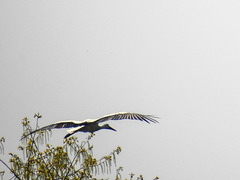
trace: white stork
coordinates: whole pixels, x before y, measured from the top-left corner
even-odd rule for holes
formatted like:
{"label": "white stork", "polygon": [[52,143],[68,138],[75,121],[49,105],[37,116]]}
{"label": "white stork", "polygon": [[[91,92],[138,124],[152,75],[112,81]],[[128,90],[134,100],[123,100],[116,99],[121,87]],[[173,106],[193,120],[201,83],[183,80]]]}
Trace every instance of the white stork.
{"label": "white stork", "polygon": [[145,115],[137,113],[122,112],[116,113],[103,116],[97,119],[87,119],[83,121],[60,121],[50,125],[35,130],[26,135],[27,136],[22,137],[22,139],[30,135],[39,131],[45,130],[49,130],[59,128],[73,128],[67,131],[69,133],[63,138],[66,138],[72,135],[77,132],[88,132],[93,133],[96,131],[103,129],[107,129],[111,130],[116,131],[115,129],[110,126],[108,125],[110,124],[99,125],[99,123],[102,123],[109,120],[124,120],[122,119],[137,120],[144,121],[148,123],[153,122],[153,123],[157,123],[159,122],[155,119],[158,118],[151,115]]}

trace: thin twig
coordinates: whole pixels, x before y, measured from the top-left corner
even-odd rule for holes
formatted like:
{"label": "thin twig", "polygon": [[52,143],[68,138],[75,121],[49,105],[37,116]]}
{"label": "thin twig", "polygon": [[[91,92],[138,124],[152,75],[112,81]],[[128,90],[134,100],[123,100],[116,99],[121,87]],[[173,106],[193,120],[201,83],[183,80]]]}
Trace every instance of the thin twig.
{"label": "thin twig", "polygon": [[21,180],[17,174],[13,171],[12,170],[5,162],[0,159],[1,162],[8,168],[10,172],[12,172],[17,179]]}

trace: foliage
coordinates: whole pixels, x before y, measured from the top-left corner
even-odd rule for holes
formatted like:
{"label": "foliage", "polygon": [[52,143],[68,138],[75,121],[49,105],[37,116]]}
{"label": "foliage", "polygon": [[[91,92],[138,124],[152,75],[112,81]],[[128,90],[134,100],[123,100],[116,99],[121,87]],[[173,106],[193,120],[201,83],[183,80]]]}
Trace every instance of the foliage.
{"label": "foliage", "polygon": [[[26,137],[22,139],[22,145],[18,145],[18,150],[22,152],[23,158],[20,157],[16,154],[9,153],[10,157],[10,167],[4,162],[0,159],[1,163],[5,165],[13,175],[15,179],[47,179],[62,179],[66,180],[70,179],[83,180],[98,180],[95,178],[99,175],[106,173],[111,173],[113,163],[116,169],[116,173],[115,180],[119,180],[122,179],[121,176],[122,167],[116,168],[116,157],[121,151],[121,147],[118,147],[108,154],[100,159],[96,159],[93,155],[93,145],[91,145],[90,141],[94,134],[92,134],[84,141],[80,143],[76,137],[71,137],[64,140],[62,146],[53,147],[47,143],[49,139],[50,131],[41,131],[31,135],[27,136],[32,130],[29,119],[25,117],[22,119],[23,131],[23,136],[26,136]],[[2,137],[0,140],[0,153],[4,153],[4,148],[3,144],[6,140]],[[38,128],[38,120],[43,117],[39,113],[34,115],[37,121],[36,128]],[[0,171],[0,176],[3,177],[5,171]],[[134,180],[133,179],[134,174],[130,174],[130,180]],[[140,175],[137,179],[141,180],[144,178]],[[154,178],[158,180],[158,177]]]}

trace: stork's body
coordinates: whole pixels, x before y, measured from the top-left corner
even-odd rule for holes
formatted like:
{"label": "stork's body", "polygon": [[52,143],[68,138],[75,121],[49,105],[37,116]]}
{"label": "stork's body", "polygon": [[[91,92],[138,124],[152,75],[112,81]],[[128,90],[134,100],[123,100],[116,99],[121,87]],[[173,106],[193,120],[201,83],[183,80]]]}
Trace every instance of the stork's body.
{"label": "stork's body", "polygon": [[49,125],[36,130],[23,137],[24,138],[27,136],[32,134],[38,131],[45,130],[49,130],[57,128],[73,128],[69,130],[68,129],[68,134],[64,137],[66,138],[72,135],[77,132],[88,132],[92,133],[99,130],[103,129],[107,129],[111,130],[116,131],[116,130],[107,124],[101,125],[98,124],[110,120],[121,120],[125,119],[136,120],[144,121],[148,123],[152,122],[154,123],[158,123],[158,121],[154,118],[157,118],[150,115],[146,115],[135,113],[119,112],[121,113],[118,113],[107,115],[97,119],[89,119],[82,121],[61,121],[54,124]]}

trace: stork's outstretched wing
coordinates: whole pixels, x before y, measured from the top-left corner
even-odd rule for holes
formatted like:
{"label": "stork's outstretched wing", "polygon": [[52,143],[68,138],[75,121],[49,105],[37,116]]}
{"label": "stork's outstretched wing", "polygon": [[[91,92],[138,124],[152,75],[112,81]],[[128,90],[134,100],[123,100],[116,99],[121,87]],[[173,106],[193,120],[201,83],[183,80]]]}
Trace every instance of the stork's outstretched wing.
{"label": "stork's outstretched wing", "polygon": [[96,120],[96,122],[100,123],[103,122],[110,120],[121,120],[125,119],[136,120],[144,121],[148,123],[152,122],[154,123],[158,123],[158,122],[156,119],[158,118],[151,115],[145,115],[136,113],[122,112],[118,112],[120,113],[109,114],[111,115],[106,115]]}
{"label": "stork's outstretched wing", "polygon": [[62,121],[46,126],[43,127],[35,130],[31,132],[25,136],[24,136],[20,139],[24,139],[26,137],[39,131],[48,130],[62,128],[70,128],[82,126],[86,124],[86,122],[84,121],[80,122],[82,121]]}

